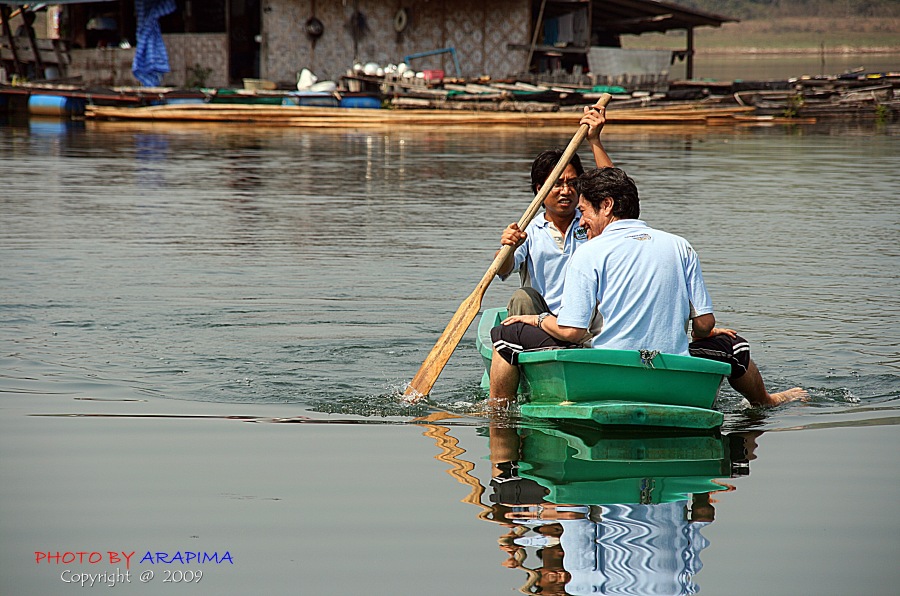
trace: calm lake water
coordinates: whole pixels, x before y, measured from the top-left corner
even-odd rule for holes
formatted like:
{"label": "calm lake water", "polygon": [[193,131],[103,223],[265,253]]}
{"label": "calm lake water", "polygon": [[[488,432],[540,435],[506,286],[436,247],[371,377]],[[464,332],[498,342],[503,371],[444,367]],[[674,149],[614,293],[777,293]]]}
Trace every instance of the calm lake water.
{"label": "calm lake water", "polygon": [[[547,146],[566,146],[573,130],[472,130],[316,131],[247,126],[78,124],[34,120],[0,127],[0,594],[69,594],[86,574],[132,573],[117,580],[119,593],[422,594],[596,593],[617,594],[893,594],[900,579],[900,520],[892,510],[900,497],[899,433],[900,379],[900,126],[875,124],[790,127],[610,128],[604,135],[612,159],[636,179],[648,223],[687,237],[700,254],[719,322],[745,334],[770,389],[805,386],[812,400],[767,411],[745,408],[738,395],[724,387],[719,402],[727,418],[721,433],[663,437],[533,425],[513,418],[494,428],[479,413],[481,367],[472,328],[444,371],[428,405],[406,408],[398,397],[454,312],[490,264],[502,228],[520,216],[530,201],[528,174],[531,158]],[[505,305],[514,282],[493,283],[483,306]],[[176,553],[217,554],[218,561],[172,561]],[[98,552],[100,560],[67,561],[65,552]],[[135,552],[128,567],[109,552]]]}
{"label": "calm lake water", "polygon": [[[867,73],[883,73],[900,71],[900,55],[896,52],[839,54],[813,52],[790,54],[700,54],[695,57],[694,76],[697,79],[758,81],[763,80],[784,80],[805,76],[834,75],[861,70]],[[685,78],[685,63],[681,61],[672,65],[669,80],[679,80]]]}

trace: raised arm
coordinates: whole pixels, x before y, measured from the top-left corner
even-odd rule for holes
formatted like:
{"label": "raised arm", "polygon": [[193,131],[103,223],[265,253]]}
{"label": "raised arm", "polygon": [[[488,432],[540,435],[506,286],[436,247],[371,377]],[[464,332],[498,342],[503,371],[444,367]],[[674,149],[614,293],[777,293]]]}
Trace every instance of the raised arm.
{"label": "raised arm", "polygon": [[588,137],[596,167],[601,168],[615,166],[608,155],[600,139],[601,132],[606,121],[606,106],[597,105],[584,108],[584,115],[579,123],[589,125]]}

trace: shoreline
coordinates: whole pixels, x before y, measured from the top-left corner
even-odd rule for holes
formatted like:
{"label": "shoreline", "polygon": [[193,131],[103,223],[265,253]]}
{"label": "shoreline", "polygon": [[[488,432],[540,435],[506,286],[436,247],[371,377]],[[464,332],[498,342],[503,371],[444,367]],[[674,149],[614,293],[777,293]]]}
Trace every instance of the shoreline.
{"label": "shoreline", "polygon": [[838,55],[842,56],[856,54],[872,55],[877,54],[891,54],[900,53],[900,47],[877,47],[859,48],[848,46],[833,46],[824,48],[778,48],[756,47],[724,48],[695,48],[695,56],[732,55],[741,55],[745,54],[762,55]]}

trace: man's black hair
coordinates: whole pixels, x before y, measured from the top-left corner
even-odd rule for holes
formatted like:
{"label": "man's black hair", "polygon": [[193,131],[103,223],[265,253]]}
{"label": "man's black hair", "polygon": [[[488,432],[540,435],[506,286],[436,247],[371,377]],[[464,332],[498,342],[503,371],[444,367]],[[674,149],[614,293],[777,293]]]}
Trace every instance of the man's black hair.
{"label": "man's black hair", "polygon": [[619,219],[637,219],[640,215],[640,205],[638,192],[635,182],[623,170],[613,167],[608,167],[591,170],[579,176],[576,184],[579,194],[596,209],[599,209],[601,202],[606,198],[612,198],[614,203],[612,212],[613,216]]}
{"label": "man's black hair", "polygon": [[[556,148],[543,151],[535,158],[532,164],[531,174],[532,192],[536,194],[550,175],[562,157],[564,150],[560,148]],[[569,163],[574,167],[578,176],[582,175],[584,171],[581,161],[577,153],[572,155],[572,158]]]}

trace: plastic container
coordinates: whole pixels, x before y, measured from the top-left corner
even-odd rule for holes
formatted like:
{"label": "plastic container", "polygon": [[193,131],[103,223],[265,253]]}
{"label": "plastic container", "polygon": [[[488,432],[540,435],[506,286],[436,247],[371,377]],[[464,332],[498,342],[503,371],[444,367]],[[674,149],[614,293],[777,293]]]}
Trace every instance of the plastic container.
{"label": "plastic container", "polygon": [[185,97],[181,98],[166,98],[166,104],[172,105],[181,104],[201,104],[206,103],[204,98],[198,98]]}
{"label": "plastic container", "polygon": [[377,97],[369,95],[345,95],[340,101],[340,107],[345,108],[379,109],[382,107],[381,100]]}
{"label": "plastic container", "polygon": [[282,104],[288,106],[292,105],[297,106],[326,107],[339,107],[339,103],[337,98],[333,94],[324,92],[302,92],[300,93],[293,93],[283,99]]}
{"label": "plastic container", "polygon": [[81,99],[52,95],[31,95],[28,100],[28,110],[31,115],[52,116],[64,116],[83,115],[85,110],[85,102]]}

